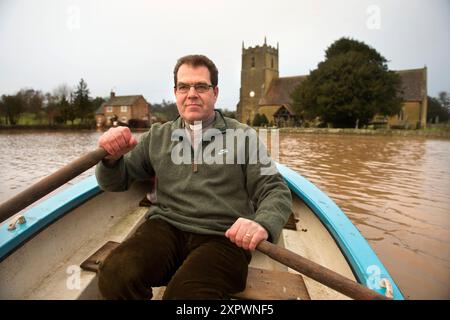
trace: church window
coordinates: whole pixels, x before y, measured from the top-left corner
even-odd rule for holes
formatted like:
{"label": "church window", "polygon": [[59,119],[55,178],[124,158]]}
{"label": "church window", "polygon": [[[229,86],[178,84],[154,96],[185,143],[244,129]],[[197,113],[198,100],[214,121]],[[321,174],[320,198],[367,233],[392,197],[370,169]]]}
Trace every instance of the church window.
{"label": "church window", "polygon": [[254,68],[255,66],[255,57],[251,57],[251,67]]}
{"label": "church window", "polygon": [[272,57],[271,62],[271,68],[274,68],[274,62]]}

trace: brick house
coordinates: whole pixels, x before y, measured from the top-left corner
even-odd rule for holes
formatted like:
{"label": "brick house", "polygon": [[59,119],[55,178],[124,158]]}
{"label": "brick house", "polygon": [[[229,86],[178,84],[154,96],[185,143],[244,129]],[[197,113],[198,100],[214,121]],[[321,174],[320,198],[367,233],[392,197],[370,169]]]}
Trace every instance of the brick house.
{"label": "brick house", "polygon": [[130,125],[147,126],[151,125],[151,118],[150,105],[142,95],[117,96],[112,91],[109,100],[103,103],[96,111],[95,116],[97,127],[110,126],[118,124]]}

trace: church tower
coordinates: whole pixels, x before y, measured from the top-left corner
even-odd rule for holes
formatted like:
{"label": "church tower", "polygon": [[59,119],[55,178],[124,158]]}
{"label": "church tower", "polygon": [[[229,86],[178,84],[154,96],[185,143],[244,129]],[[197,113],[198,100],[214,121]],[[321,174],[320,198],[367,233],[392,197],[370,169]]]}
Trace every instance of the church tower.
{"label": "church tower", "polygon": [[243,42],[242,47],[241,87],[240,90],[240,100],[237,107],[237,119],[243,123],[251,124],[258,109],[259,100],[263,97],[272,80],[279,77],[278,48],[278,43],[276,48],[267,45],[265,37],[263,46],[250,47],[246,49]]}

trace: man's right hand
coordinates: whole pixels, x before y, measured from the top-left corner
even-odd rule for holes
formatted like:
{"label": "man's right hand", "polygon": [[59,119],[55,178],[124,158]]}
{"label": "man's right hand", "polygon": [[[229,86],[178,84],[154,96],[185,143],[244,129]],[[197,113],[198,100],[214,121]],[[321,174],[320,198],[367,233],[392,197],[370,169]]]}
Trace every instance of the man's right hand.
{"label": "man's right hand", "polygon": [[137,140],[133,137],[129,128],[120,126],[118,127],[111,128],[107,131],[100,137],[98,142],[98,146],[103,148],[109,153],[105,158],[110,165],[119,159],[125,154],[133,149],[137,144]]}

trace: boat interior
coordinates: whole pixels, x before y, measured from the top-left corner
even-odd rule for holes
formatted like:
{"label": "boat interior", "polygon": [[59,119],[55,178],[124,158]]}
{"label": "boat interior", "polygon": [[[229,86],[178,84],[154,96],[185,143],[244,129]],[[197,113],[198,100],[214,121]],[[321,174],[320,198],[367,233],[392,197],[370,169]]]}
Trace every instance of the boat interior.
{"label": "boat interior", "polygon": [[[97,270],[103,259],[120,243],[129,237],[144,220],[149,206],[143,200],[147,195],[146,185],[136,182],[129,191],[116,193],[103,192],[69,212],[29,240],[0,263],[0,278],[3,283],[0,289],[0,299],[32,299],[43,300],[102,299],[97,287]],[[272,300],[345,299],[349,298],[275,261],[258,251],[254,250],[245,291],[232,295],[233,299],[257,300],[264,299]],[[303,201],[293,194],[293,212],[280,237],[277,244],[303,256],[352,280],[356,280],[350,266],[335,241],[326,228],[317,217]],[[161,299],[165,288],[153,288],[153,299]]]}

